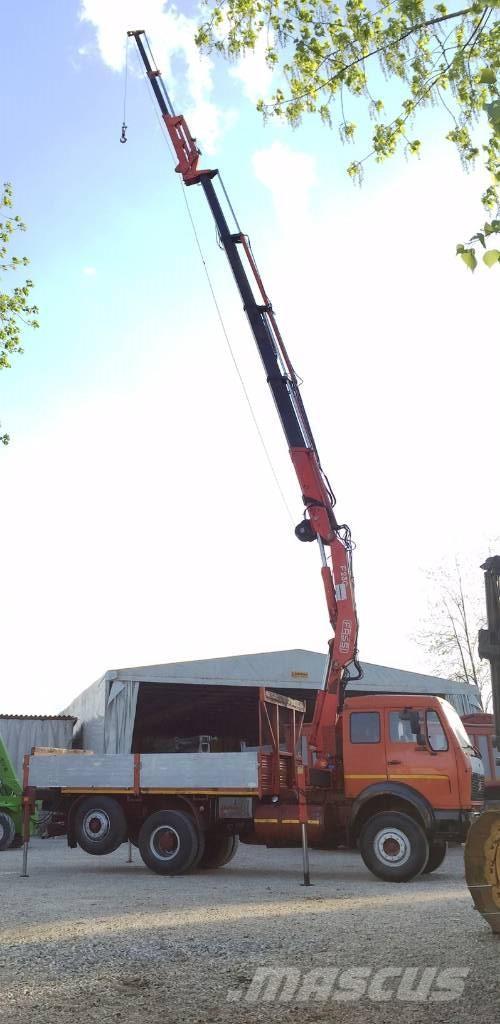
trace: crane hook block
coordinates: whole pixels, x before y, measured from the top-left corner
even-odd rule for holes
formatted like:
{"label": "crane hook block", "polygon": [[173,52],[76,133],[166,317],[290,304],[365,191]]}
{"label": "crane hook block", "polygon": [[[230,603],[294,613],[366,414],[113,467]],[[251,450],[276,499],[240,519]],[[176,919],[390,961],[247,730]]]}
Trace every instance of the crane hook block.
{"label": "crane hook block", "polygon": [[126,143],[127,139],[126,135],[127,125],[123,121],[121,132],[120,143]]}

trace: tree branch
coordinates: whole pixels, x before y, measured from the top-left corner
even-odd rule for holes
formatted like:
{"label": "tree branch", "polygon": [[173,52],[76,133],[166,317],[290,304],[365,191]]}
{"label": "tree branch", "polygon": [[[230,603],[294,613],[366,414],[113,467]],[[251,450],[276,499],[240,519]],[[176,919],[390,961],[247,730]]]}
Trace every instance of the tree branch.
{"label": "tree branch", "polygon": [[462,578],[459,572],[459,585],[463,624],[469,658],[473,677],[475,685],[477,686],[478,682],[472,646],[471,644],[465,600],[463,592]]}
{"label": "tree branch", "polygon": [[465,681],[469,683],[469,677],[463,652],[461,641],[456,629],[455,621],[447,605],[445,600],[442,600],[452,627],[454,637],[460,656],[464,673]]}
{"label": "tree branch", "polygon": [[[451,19],[461,17],[471,13],[472,8],[468,7],[459,11],[449,13],[414,25],[405,31],[401,36],[370,51],[366,54],[360,53],[355,59],[344,66],[324,83],[312,91],[317,92],[331,85],[340,78],[348,71],[364,60],[382,53],[397,45],[416,32]],[[291,105],[307,97],[309,93],[306,92],[279,103],[265,105],[268,109],[274,107]],[[315,70],[315,75],[323,65],[335,55],[333,50],[321,60]]]}

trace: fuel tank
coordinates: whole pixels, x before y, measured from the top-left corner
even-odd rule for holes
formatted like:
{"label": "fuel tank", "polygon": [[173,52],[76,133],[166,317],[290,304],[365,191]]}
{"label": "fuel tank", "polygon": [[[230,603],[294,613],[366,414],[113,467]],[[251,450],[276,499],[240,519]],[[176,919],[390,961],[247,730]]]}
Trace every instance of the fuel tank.
{"label": "fuel tank", "polygon": [[[269,803],[258,802],[254,808],[253,831],[247,837],[241,836],[243,841],[271,846],[301,845],[301,827],[299,817],[299,808],[297,804]],[[308,805],[307,831],[308,841],[311,846],[320,846],[324,844],[326,831],[325,808],[319,805]]]}

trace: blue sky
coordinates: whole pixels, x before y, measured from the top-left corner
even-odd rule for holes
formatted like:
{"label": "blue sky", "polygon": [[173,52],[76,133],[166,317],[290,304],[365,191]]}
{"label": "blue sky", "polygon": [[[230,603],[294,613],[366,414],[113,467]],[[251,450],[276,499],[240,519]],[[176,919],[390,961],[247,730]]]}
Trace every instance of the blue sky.
{"label": "blue sky", "polygon": [[[304,397],[343,518],[350,520],[356,538],[361,657],[407,668],[430,668],[411,640],[429,597],[421,571],[457,553],[473,566],[498,535],[499,480],[484,484],[493,460],[488,448],[497,428],[494,411],[485,401],[486,380],[499,378],[494,271],[469,275],[453,257],[454,245],[479,224],[481,174],[464,176],[453,150],[437,134],[443,123],[435,111],[426,117],[427,144],[422,161],[371,166],[361,192],[344,175],[351,156],[336,135],[312,120],[296,131],[272,123],[264,126],[250,99],[265,76],[258,61],[240,68],[200,61],[191,46],[193,6],[164,11],[158,0],[44,5],[31,1],[3,9],[4,52],[0,68],[2,177],[14,183],[17,209],[30,226],[18,249],[30,255],[42,328],[25,339],[26,351],[0,379],[0,419],[14,440],[1,454],[0,483],[4,515],[3,626],[0,665],[4,711],[57,711],[106,668],[290,647],[326,648],[328,633],[315,550],[297,545],[264,458],[220,330],[172,164],[134,57],[130,61],[127,113],[129,143],[120,146],[124,75],[118,70],[127,20],[138,6],[178,108],[187,112],[207,161],[220,167],[243,227],[250,235],[294,362],[305,381]],[[200,192],[190,188],[188,198],[231,339],[287,498],[297,522],[302,512],[296,485],[253,345]]]}

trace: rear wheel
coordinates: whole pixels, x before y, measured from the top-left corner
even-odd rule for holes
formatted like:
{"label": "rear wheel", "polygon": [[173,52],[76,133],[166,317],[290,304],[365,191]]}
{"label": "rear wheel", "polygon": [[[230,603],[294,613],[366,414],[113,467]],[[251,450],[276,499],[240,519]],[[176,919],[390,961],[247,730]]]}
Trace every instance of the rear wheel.
{"label": "rear wheel", "polygon": [[195,866],[198,859],[203,854],[203,836],[192,817],[183,811],[163,810],[154,813],[148,817],[142,826],[139,835],[139,848],[142,859],[149,868],[158,873],[171,875],[185,873]]}
{"label": "rear wheel", "polygon": [[205,837],[205,849],[198,865],[204,869],[216,869],[224,866],[232,860],[236,853],[238,848],[239,842],[238,836],[225,834],[214,830],[207,833]]}
{"label": "rear wheel", "polygon": [[401,882],[408,881],[416,877],[424,870],[429,858],[429,844],[423,828],[409,816],[400,812],[383,812],[375,815],[366,822],[361,831],[359,843],[361,855],[366,866],[378,877],[387,881]]}
{"label": "rear wheel", "polygon": [[11,816],[5,811],[0,811],[0,851],[4,851],[11,847],[15,838],[15,823]]}
{"label": "rear wheel", "polygon": [[423,874],[429,874],[436,870],[444,861],[447,851],[447,842],[444,840],[436,840],[430,843],[429,856],[426,866],[423,870]]}
{"label": "rear wheel", "polygon": [[81,849],[90,854],[97,855],[103,855],[113,852],[126,840],[127,832],[126,818],[122,806],[114,799],[107,796],[86,798],[78,805],[74,818],[74,829],[77,842]]}

